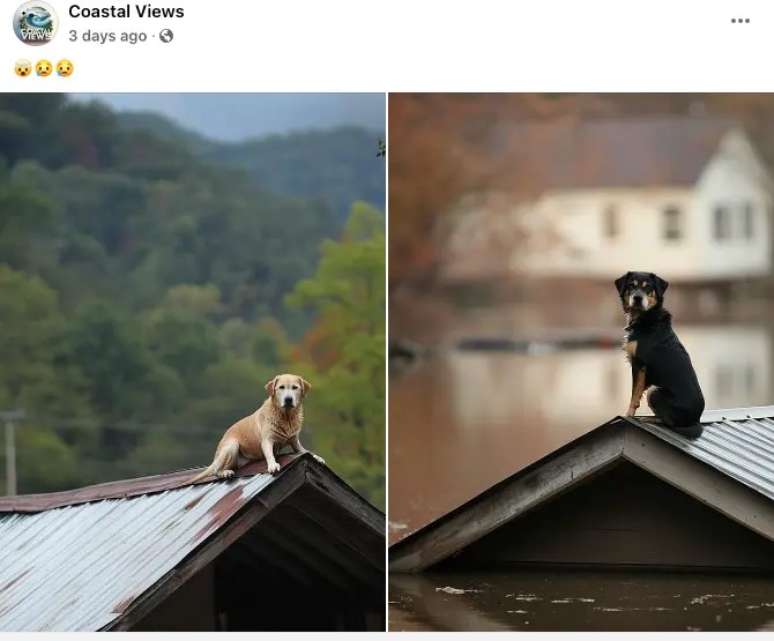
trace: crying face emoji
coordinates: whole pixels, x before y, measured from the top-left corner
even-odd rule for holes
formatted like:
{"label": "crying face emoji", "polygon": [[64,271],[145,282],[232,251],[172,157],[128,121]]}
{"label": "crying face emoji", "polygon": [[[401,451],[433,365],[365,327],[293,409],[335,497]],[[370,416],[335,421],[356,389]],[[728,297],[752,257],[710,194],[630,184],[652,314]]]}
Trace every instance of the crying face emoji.
{"label": "crying face emoji", "polygon": [[57,63],[56,68],[57,74],[61,77],[68,77],[72,75],[74,67],[71,61],[67,59],[62,59]]}
{"label": "crying face emoji", "polygon": [[43,59],[38,61],[35,66],[36,74],[41,77],[45,77],[50,76],[53,70],[53,66],[51,62],[47,60]]}
{"label": "crying face emoji", "polygon": [[32,71],[32,63],[28,60],[24,59],[20,59],[15,62],[15,74],[20,77],[26,77],[30,75]]}

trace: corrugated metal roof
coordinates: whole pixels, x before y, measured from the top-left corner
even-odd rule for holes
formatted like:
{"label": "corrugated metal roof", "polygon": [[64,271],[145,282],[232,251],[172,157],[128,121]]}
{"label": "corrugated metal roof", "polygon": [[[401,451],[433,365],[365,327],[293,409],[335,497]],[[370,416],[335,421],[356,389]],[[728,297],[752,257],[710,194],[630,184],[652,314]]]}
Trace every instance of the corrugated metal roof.
{"label": "corrugated metal roof", "polygon": [[190,485],[124,498],[98,498],[89,502],[48,509],[36,513],[0,512],[0,631],[63,631],[98,630],[117,618],[139,596],[178,564],[248,502],[272,484],[291,466],[289,462],[278,476],[261,473],[236,478],[230,481]]}
{"label": "corrugated metal roof", "polygon": [[770,499],[774,499],[774,406],[757,407],[710,411],[702,416],[703,431],[700,437],[691,440],[647,419],[626,419],[664,441],[758,492]]}
{"label": "corrugated metal roof", "polygon": [[[485,490],[465,503],[411,533],[390,547],[391,567],[393,571],[418,571],[430,567],[496,528],[579,482],[618,460],[627,459],[685,491],[683,484],[693,476],[690,494],[745,526],[774,541],[774,406],[707,411],[702,417],[703,432],[697,439],[688,439],[658,424],[654,417],[616,417],[568,443]],[[739,488],[737,484],[753,491],[735,495],[732,507],[726,502],[729,486]],[[671,448],[675,448],[694,460],[674,459]],[[724,491],[718,494],[716,489],[723,477],[731,479]],[[660,446],[661,452],[645,446],[648,441]],[[547,478],[553,474],[554,488],[547,488]],[[697,481],[696,471],[701,473],[701,482]],[[555,465],[548,474],[546,468]]]}

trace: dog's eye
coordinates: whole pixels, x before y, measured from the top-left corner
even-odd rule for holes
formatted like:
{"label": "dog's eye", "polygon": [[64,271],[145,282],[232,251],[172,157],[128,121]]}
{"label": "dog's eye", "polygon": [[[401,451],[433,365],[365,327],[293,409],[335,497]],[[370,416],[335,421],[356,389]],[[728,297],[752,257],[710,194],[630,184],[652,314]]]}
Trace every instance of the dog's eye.
{"label": "dog's eye", "polygon": [[294,390],[296,390],[300,388],[296,385],[293,385],[292,388]]}
{"label": "dog's eye", "polygon": [[281,385],[280,384],[279,389],[285,389],[285,386],[283,385]]}

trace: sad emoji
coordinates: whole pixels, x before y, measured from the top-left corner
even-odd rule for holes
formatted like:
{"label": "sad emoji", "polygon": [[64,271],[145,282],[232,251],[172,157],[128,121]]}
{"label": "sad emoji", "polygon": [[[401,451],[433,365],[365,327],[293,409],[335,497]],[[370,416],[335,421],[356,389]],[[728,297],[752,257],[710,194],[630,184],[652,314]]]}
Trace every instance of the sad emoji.
{"label": "sad emoji", "polygon": [[57,63],[56,68],[57,74],[62,77],[68,77],[72,75],[74,69],[73,64],[70,60],[66,59],[62,59]]}
{"label": "sad emoji", "polygon": [[36,62],[35,69],[38,76],[45,77],[50,76],[53,70],[53,65],[49,60],[43,59]]}

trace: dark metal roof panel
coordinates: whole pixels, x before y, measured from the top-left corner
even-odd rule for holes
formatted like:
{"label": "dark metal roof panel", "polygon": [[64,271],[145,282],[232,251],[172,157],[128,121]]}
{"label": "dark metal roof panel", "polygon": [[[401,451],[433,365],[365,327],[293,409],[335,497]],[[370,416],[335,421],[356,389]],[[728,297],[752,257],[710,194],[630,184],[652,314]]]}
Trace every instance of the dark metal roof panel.
{"label": "dark metal roof panel", "polygon": [[641,418],[628,420],[664,441],[765,496],[774,500],[774,406],[707,411],[702,418],[703,432],[699,438],[691,440],[650,420]]}

